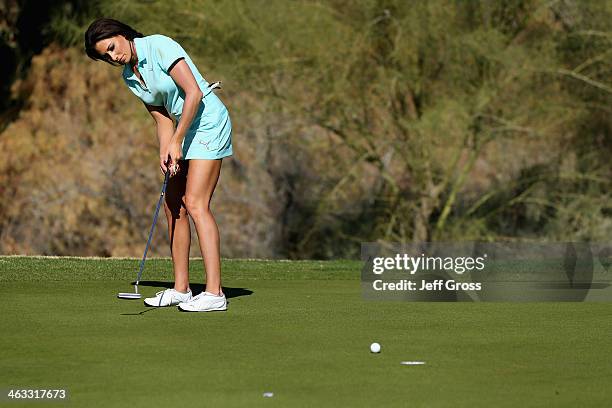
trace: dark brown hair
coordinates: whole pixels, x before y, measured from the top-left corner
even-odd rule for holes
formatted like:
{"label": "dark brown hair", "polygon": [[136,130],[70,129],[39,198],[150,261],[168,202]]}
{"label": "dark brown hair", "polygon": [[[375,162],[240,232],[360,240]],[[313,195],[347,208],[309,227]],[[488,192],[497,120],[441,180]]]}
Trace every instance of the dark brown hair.
{"label": "dark brown hair", "polygon": [[108,59],[106,55],[102,56],[96,51],[95,46],[97,42],[117,35],[121,35],[130,41],[136,38],[144,37],[144,35],[131,27],[119,21],[109,18],[99,18],[92,22],[85,33],[85,52],[92,60],[102,60],[112,65],[118,66],[118,64]]}

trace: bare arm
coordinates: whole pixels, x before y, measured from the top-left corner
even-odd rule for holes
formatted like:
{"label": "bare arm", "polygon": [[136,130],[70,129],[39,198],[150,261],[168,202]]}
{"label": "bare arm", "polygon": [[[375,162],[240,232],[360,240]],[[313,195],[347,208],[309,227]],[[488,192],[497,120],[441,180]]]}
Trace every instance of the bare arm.
{"label": "bare arm", "polygon": [[167,161],[167,157],[162,157],[166,152],[174,133],[174,123],[171,117],[163,106],[155,106],[144,104],[156,123],[157,133],[159,143],[160,159],[160,166],[163,172],[168,171],[164,162]]}
{"label": "bare arm", "polygon": [[197,111],[203,95],[188,64],[183,59],[174,64],[169,73],[172,78],[175,82],[185,93],[185,98],[182,110],[181,118],[173,137],[173,142],[182,144],[184,137],[192,122]]}

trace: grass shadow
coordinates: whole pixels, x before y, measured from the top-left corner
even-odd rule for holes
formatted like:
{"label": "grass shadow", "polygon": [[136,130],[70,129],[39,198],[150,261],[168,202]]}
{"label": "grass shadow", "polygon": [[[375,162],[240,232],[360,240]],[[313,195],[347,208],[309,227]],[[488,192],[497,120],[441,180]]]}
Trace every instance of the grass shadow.
{"label": "grass shadow", "polygon": [[158,308],[146,308],[146,309],[140,312],[134,313],[122,313],[119,315],[125,315],[123,316],[132,315],[134,316],[139,315],[143,315],[143,314],[153,310],[160,309]]}

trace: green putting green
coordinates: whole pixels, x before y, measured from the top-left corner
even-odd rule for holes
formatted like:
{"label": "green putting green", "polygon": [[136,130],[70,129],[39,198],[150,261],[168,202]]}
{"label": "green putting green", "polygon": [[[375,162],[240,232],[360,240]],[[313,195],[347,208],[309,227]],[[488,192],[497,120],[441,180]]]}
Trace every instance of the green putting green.
{"label": "green putting green", "polygon": [[[396,406],[446,407],[451,406],[608,406],[611,395],[612,308],[607,303],[423,303],[363,301],[361,294],[359,261],[273,261],[223,260],[223,285],[230,304],[227,312],[205,313],[181,313],[175,308],[147,309],[140,300],[117,300],[116,292],[131,291],[139,260],[119,259],[0,257],[0,300],[2,319],[0,388],[4,390],[41,388],[66,389],[70,398],[61,405],[90,407],[219,406],[335,407]],[[147,296],[172,284],[171,263],[169,259],[150,259],[145,268],[141,292]],[[191,283],[202,282],[202,260],[191,261]],[[383,345],[381,354],[370,354],[369,345],[374,341]],[[401,361],[425,361],[423,366],[404,366]],[[25,405],[2,397],[5,404]],[[191,285],[196,295],[202,285]],[[270,399],[263,396],[264,392],[274,393]]]}

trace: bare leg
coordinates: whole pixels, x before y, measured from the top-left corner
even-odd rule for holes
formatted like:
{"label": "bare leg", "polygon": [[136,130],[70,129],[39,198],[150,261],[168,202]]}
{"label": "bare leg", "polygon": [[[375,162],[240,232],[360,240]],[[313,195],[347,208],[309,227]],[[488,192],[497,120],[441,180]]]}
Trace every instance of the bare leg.
{"label": "bare leg", "polygon": [[185,203],[188,211],[195,225],[204,262],[206,282],[206,291],[217,295],[221,293],[220,241],[218,228],[210,208],[210,204],[220,173],[222,159],[217,160],[190,160],[185,197]]}
{"label": "bare leg", "polygon": [[181,292],[187,292],[189,288],[189,253],[191,238],[189,221],[186,208],[184,201],[187,178],[188,163],[184,161],[180,163],[180,171],[174,176],[170,178],[167,187],[164,208],[168,223],[169,234],[171,250],[175,280],[174,289]]}

